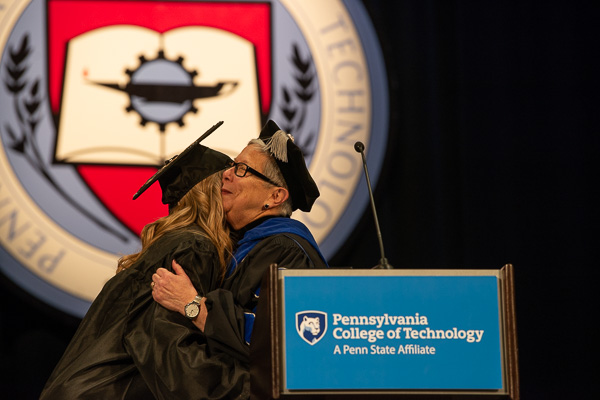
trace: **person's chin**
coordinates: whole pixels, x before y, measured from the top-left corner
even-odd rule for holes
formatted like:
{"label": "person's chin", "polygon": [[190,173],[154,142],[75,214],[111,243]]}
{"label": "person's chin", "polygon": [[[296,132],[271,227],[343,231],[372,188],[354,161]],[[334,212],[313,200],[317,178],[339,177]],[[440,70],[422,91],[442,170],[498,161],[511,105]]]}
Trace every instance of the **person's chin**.
{"label": "person's chin", "polygon": [[224,211],[226,214],[230,211],[232,204],[232,197],[230,192],[222,192],[222,203]]}

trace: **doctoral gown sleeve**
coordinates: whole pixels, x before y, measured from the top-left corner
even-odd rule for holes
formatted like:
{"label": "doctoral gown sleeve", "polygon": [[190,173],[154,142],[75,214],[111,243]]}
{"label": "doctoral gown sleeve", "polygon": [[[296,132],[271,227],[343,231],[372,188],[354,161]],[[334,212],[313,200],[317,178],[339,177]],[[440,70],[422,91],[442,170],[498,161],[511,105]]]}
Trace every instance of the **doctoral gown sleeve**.
{"label": "doctoral gown sleeve", "polygon": [[261,280],[269,266],[273,263],[285,268],[325,268],[326,264],[321,259],[309,258],[308,254],[299,246],[297,242],[302,242],[303,247],[308,248],[309,243],[300,239],[295,240],[283,235],[276,235],[263,240],[249,253],[223,285],[223,289],[214,291],[208,293],[206,302],[208,313],[204,332],[209,346],[213,351],[223,352],[247,363],[249,362],[249,350],[250,334],[252,329],[251,322],[258,303]]}
{"label": "doctoral gown sleeve", "polygon": [[[145,297],[134,303],[129,311],[130,317],[124,333],[124,344],[147,385],[157,399],[243,399],[248,397],[249,389],[249,377],[246,364],[224,353],[210,354],[206,342],[206,337],[186,318],[180,314],[168,310],[153,301],[152,297]],[[174,257],[184,269],[201,295],[216,288],[219,282],[218,258],[213,248],[197,244],[190,247],[183,246],[181,250],[175,252]],[[170,268],[171,262],[163,266]]]}

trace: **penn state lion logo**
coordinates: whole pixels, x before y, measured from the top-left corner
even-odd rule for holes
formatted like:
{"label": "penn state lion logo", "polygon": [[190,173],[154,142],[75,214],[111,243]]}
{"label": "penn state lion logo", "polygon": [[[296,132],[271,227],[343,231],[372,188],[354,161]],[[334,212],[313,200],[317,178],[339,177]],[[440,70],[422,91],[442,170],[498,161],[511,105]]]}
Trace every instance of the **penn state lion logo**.
{"label": "penn state lion logo", "polygon": [[319,334],[320,332],[320,323],[318,318],[314,317],[315,318],[310,318],[306,316],[304,316],[303,320],[300,326],[300,331],[304,333],[305,332],[307,332],[311,334],[309,335],[315,336]]}
{"label": "penn state lion logo", "polygon": [[296,313],[296,326],[299,336],[310,345],[316,344],[324,335],[327,329],[327,314],[319,311],[304,311]]}

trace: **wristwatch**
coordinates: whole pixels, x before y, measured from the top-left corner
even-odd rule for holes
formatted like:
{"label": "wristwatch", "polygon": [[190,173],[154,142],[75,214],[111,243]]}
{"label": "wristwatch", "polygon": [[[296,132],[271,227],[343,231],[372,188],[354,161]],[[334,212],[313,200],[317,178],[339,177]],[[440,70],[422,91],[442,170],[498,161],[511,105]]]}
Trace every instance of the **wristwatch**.
{"label": "wristwatch", "polygon": [[188,319],[193,320],[199,315],[200,311],[200,303],[203,297],[199,295],[196,295],[194,299],[184,307],[184,313],[185,315]]}

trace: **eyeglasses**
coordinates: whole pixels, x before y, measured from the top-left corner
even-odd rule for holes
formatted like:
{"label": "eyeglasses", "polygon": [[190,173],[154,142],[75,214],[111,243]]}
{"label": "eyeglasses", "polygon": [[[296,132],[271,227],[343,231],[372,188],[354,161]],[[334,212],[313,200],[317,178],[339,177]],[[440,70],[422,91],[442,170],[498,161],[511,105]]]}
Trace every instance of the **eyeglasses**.
{"label": "eyeglasses", "polygon": [[234,168],[234,174],[239,177],[245,177],[248,172],[249,172],[262,180],[271,184],[278,187],[281,186],[272,180],[251,167],[244,163],[231,161],[230,166]]}

